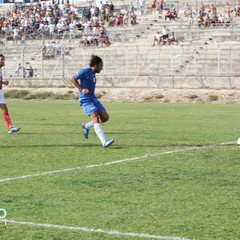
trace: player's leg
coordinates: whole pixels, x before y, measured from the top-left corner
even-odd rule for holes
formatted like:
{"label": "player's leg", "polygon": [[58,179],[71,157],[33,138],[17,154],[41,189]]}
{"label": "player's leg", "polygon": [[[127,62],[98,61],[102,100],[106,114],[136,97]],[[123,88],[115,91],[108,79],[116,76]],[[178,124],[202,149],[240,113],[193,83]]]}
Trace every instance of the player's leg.
{"label": "player's leg", "polygon": [[88,139],[89,131],[89,129],[93,127],[94,125],[93,121],[91,121],[87,123],[83,123],[82,126],[83,135],[84,135],[86,139]]}
{"label": "player's leg", "polygon": [[19,126],[18,128],[14,128],[12,125],[10,116],[8,110],[7,105],[5,104],[0,103],[0,108],[1,108],[3,112],[2,115],[3,119],[5,122],[7,126],[9,134],[10,133],[14,133],[19,131],[20,130]]}
{"label": "player's leg", "polygon": [[[96,134],[100,140],[102,144],[103,147],[106,148],[111,145],[114,141],[114,139],[108,140],[106,138],[104,132],[102,128],[102,125],[100,121],[99,116],[100,116],[99,113],[95,112],[90,115],[90,116],[92,120],[94,123],[94,129],[96,133]],[[106,114],[105,112],[104,116]],[[101,114],[102,116],[102,111]]]}

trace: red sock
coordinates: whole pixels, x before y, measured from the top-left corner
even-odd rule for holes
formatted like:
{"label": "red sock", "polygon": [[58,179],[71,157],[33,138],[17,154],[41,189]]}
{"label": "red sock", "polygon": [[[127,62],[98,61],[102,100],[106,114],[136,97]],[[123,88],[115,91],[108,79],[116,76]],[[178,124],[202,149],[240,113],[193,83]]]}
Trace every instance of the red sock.
{"label": "red sock", "polygon": [[5,121],[8,128],[8,130],[12,128],[11,120],[9,115],[8,112],[3,112],[2,116],[4,120]]}

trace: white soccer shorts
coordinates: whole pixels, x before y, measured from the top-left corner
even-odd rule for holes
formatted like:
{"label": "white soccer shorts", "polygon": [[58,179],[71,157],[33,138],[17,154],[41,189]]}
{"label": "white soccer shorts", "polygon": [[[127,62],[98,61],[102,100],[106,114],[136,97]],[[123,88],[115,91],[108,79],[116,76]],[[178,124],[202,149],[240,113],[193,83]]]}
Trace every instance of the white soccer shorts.
{"label": "white soccer shorts", "polygon": [[6,104],[6,99],[5,101],[4,93],[2,89],[0,89],[0,104]]}

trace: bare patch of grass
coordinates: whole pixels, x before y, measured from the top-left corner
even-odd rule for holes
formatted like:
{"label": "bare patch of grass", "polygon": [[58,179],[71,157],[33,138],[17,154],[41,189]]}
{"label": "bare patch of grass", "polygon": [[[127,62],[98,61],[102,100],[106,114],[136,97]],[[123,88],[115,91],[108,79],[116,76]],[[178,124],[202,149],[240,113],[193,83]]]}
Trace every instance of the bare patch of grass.
{"label": "bare patch of grass", "polygon": [[216,95],[210,95],[209,98],[209,100],[213,101],[217,101],[218,100],[218,96]]}

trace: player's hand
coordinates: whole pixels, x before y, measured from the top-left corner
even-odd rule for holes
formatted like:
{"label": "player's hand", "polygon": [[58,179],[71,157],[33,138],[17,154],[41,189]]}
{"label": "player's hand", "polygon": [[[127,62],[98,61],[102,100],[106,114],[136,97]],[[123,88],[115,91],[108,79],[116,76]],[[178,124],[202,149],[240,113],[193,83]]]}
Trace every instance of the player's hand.
{"label": "player's hand", "polygon": [[8,85],[9,83],[9,81],[7,80],[1,82],[5,85]]}
{"label": "player's hand", "polygon": [[87,89],[82,89],[81,93],[82,92],[84,94],[88,94],[89,92],[89,90]]}

